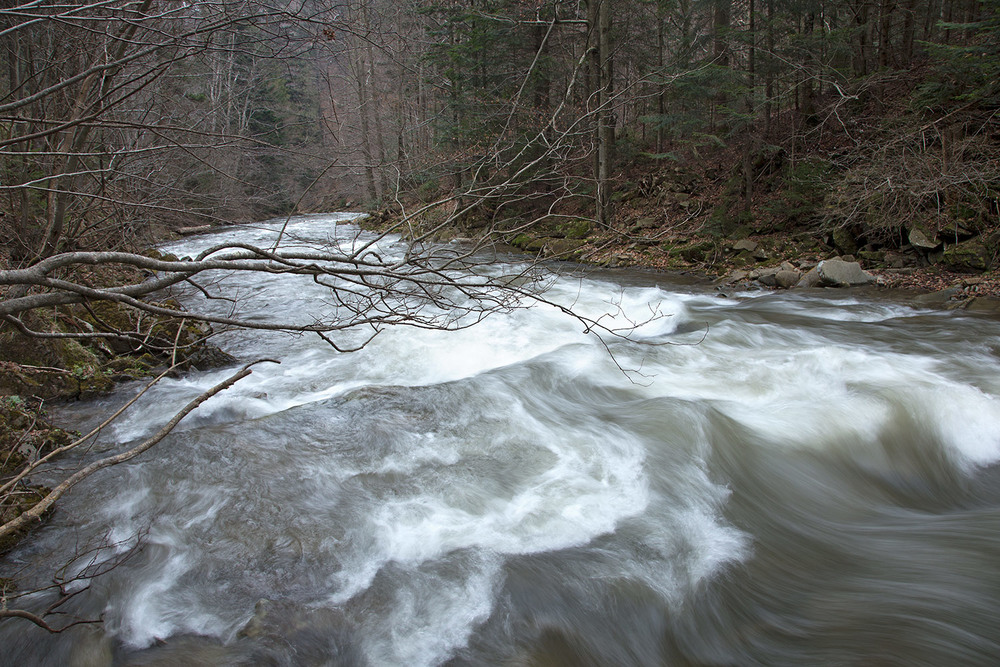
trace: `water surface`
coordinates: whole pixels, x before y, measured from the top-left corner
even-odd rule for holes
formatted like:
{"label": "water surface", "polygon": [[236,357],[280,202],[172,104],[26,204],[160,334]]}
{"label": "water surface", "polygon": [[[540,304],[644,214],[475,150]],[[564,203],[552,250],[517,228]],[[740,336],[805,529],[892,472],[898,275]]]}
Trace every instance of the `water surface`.
{"label": "water surface", "polygon": [[[6,562],[37,567],[66,560],[76,546],[106,538],[126,550],[142,535],[138,551],[73,601],[73,612],[106,622],[52,637],[17,621],[0,624],[1,664],[556,665],[990,665],[1000,653],[1000,332],[1000,321],[972,314],[921,310],[844,291],[720,294],[653,274],[565,272],[546,295],[593,317],[610,311],[620,324],[643,321],[627,340],[583,334],[580,323],[547,306],[495,315],[474,328],[452,333],[403,329],[387,331],[358,353],[340,354],[318,339],[257,332],[227,334],[219,343],[242,359],[278,357],[185,420],[175,433],[140,458],[94,476],[63,500],[53,520]],[[104,451],[149,435],[187,401],[233,371],[220,369],[162,382],[99,443]],[[324,295],[274,276],[254,283],[227,281],[247,314],[263,318],[315,313]],[[342,215],[294,219],[291,238],[347,243],[356,231]],[[121,395],[67,409],[62,418],[85,424],[124,400]],[[279,222],[228,233],[266,244]],[[169,250],[190,255],[219,237],[184,240]]]}

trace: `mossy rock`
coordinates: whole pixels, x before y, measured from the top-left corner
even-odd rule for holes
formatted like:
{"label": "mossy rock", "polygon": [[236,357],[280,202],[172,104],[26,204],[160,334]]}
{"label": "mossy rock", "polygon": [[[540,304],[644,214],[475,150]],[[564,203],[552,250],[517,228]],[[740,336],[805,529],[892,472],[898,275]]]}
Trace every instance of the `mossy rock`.
{"label": "mossy rock", "polygon": [[117,357],[107,362],[101,367],[101,371],[116,381],[122,381],[138,379],[149,375],[156,362],[152,355],[146,354],[139,357],[127,356]]}
{"label": "mossy rock", "polygon": [[534,239],[531,235],[524,233],[520,233],[510,240],[510,245],[518,248],[522,248],[532,241]]}
{"label": "mossy rock", "polygon": [[[14,519],[30,509],[51,491],[47,487],[37,486],[23,487],[20,493],[7,496],[10,502],[0,505],[0,522],[5,523]],[[20,530],[0,538],[0,554],[4,554],[16,545],[33,526],[30,525]],[[40,517],[43,521],[49,517],[53,511],[51,508]]]}
{"label": "mossy rock", "polygon": [[174,262],[179,261],[179,258],[175,255],[171,253],[164,253],[157,249],[153,248],[150,248],[143,250],[141,254],[146,257],[162,261],[169,261]]}
{"label": "mossy rock", "polygon": [[563,234],[566,239],[573,239],[575,240],[588,238],[592,231],[592,227],[590,221],[583,219],[573,221],[559,225],[559,231]]}
{"label": "mossy rock", "polygon": [[68,399],[77,397],[79,393],[79,380],[72,372],[46,368],[27,368],[11,362],[0,362],[0,395],[35,396],[42,399]]}
{"label": "mossy rock", "polygon": [[992,256],[985,244],[977,240],[970,240],[946,248],[942,254],[940,263],[952,270],[961,271],[985,271],[990,268]]}
{"label": "mossy rock", "polygon": [[988,252],[989,252],[991,256],[995,256],[1000,255],[1000,230],[996,230],[985,237],[984,243]]}
{"label": "mossy rock", "polygon": [[[46,420],[38,404],[23,400],[18,396],[2,396],[0,400],[0,478],[5,478],[15,474],[28,462],[49,453],[55,448],[69,444],[75,436],[64,430],[52,427]],[[32,507],[49,493],[50,489],[42,486],[20,486],[17,493],[3,497],[0,503],[0,523],[6,523]],[[0,553],[8,551],[31,527],[0,539]],[[2,582],[5,587],[8,582]]]}
{"label": "mossy rock", "polygon": [[[97,367],[100,361],[96,354],[73,339],[37,338],[25,336],[19,332],[8,329],[0,333],[0,361],[6,361],[34,366],[68,368],[75,366],[90,367]],[[64,328],[46,312],[33,311],[25,314],[22,319],[28,328],[37,331],[60,331]]]}
{"label": "mossy rock", "polygon": [[748,267],[756,264],[757,260],[753,253],[746,251],[741,251],[733,260],[734,266],[741,267]]}
{"label": "mossy rock", "polygon": [[831,235],[833,246],[842,254],[855,255],[858,251],[858,246],[856,238],[848,229],[841,227],[833,231]]}
{"label": "mossy rock", "polygon": [[705,261],[708,255],[714,252],[715,248],[715,243],[711,241],[696,242],[680,249],[681,256],[688,262],[697,263]]}
{"label": "mossy rock", "polygon": [[858,258],[869,264],[876,265],[881,265],[885,263],[886,255],[884,251],[860,251],[856,254]]}
{"label": "mossy rock", "polygon": [[740,224],[742,225],[737,225],[729,232],[728,237],[731,240],[740,240],[747,239],[751,236],[752,230],[749,226]]}
{"label": "mossy rock", "polygon": [[567,259],[579,255],[586,244],[586,241],[579,239],[556,239],[549,242],[546,246],[546,253],[550,256]]}
{"label": "mossy rock", "polygon": [[96,371],[88,374],[83,377],[79,378],[79,385],[78,398],[85,400],[109,393],[114,389],[114,380],[108,375],[100,371]]}
{"label": "mossy rock", "polygon": [[549,239],[545,238],[534,238],[523,246],[523,250],[530,252],[537,252],[542,251]]}

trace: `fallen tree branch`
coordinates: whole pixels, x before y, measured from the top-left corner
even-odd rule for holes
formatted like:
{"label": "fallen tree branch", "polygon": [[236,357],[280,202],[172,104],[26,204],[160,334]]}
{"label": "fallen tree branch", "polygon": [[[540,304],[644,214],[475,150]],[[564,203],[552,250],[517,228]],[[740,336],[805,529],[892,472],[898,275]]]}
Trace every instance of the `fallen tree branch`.
{"label": "fallen tree branch", "polygon": [[119,454],[106,457],[90,464],[74,473],[54,488],[42,499],[31,508],[0,527],[0,539],[26,527],[32,522],[39,521],[43,514],[51,508],[54,503],[80,481],[97,471],[131,459],[150,449],[170,433],[182,419],[211,397],[227,389],[240,380],[252,373],[251,366],[264,362],[281,363],[275,360],[263,359],[244,365],[238,372],[207,390],[191,401],[157,432],[151,437],[133,448]]}

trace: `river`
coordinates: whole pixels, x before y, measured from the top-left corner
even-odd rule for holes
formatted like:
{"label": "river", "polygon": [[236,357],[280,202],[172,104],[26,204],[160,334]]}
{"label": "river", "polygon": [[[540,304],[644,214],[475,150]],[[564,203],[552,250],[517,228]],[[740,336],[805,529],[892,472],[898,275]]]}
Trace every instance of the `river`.
{"label": "river", "polygon": [[[645,322],[626,340],[585,335],[579,322],[547,306],[498,314],[462,332],[389,329],[358,353],[340,354],[316,337],[254,332],[227,334],[217,342],[239,358],[277,357],[185,419],[174,433],[142,457],[94,475],[62,500],[52,520],[5,560],[6,566],[42,573],[103,538],[131,557],[97,579],[68,605],[79,616],[105,619],[53,637],[18,619],[0,624],[0,664],[7,665],[727,665],[993,665],[1000,655],[1000,320],[981,315],[918,309],[870,295],[835,290],[727,294],[648,272],[581,272],[568,266],[546,296],[592,316],[608,311]],[[233,371],[218,369],[163,381],[103,437],[96,449],[106,451],[151,434],[188,400]],[[265,318],[323,307],[319,285],[291,286],[286,276],[228,284],[248,314]],[[295,217],[287,233],[327,243],[352,237],[348,216]],[[280,221],[182,241],[167,250],[190,255],[223,237],[267,244]],[[127,386],[113,397],[65,407],[58,416],[72,426],[92,423],[135,389]]]}

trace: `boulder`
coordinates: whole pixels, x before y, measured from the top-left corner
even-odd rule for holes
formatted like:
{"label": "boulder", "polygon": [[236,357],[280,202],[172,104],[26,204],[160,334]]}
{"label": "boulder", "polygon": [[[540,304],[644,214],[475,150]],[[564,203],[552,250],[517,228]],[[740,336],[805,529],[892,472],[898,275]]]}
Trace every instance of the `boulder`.
{"label": "boulder", "polygon": [[914,225],[910,229],[908,233],[908,238],[910,245],[920,250],[926,251],[930,251],[938,248],[941,244],[932,233],[918,226]]}
{"label": "boulder", "polygon": [[708,241],[703,241],[681,248],[680,251],[682,258],[689,262],[694,263],[705,261],[707,255],[714,249],[714,245]]}
{"label": "boulder", "polygon": [[944,250],[940,262],[950,269],[960,271],[984,271],[990,269],[991,254],[985,245],[974,239],[950,246]]}
{"label": "boulder", "polygon": [[545,254],[548,256],[565,258],[578,252],[586,244],[586,240],[564,238],[566,239],[552,239],[545,247]]}
{"label": "boulder", "polygon": [[838,259],[824,260],[818,264],[798,281],[796,287],[845,287],[865,285],[875,282],[874,276],[862,270],[859,264],[855,262],[848,262]]}
{"label": "boulder", "polygon": [[522,247],[525,252],[538,252],[542,250],[550,239],[542,237],[542,238],[533,238]]}
{"label": "boulder", "polygon": [[775,285],[780,288],[787,289],[795,286],[800,279],[800,274],[798,271],[782,269],[774,275]]}
{"label": "boulder", "polygon": [[715,283],[719,286],[730,285],[749,278],[750,273],[744,270],[736,269],[725,276]]}
{"label": "boulder", "polygon": [[732,249],[736,252],[744,252],[753,253],[758,250],[759,244],[749,239],[742,239],[733,244]]}
{"label": "boulder", "polygon": [[818,265],[802,275],[795,285],[796,288],[811,288],[819,286],[820,279]]}
{"label": "boulder", "polygon": [[852,234],[846,228],[838,228],[832,232],[832,245],[843,254],[853,254],[857,252],[858,248],[857,242]]}
{"label": "boulder", "polygon": [[559,230],[566,239],[582,239],[586,238],[591,234],[592,230],[590,222],[584,219],[579,219],[574,221],[565,223],[559,226]]}
{"label": "boulder", "polygon": [[955,287],[945,289],[930,293],[918,295],[911,299],[911,303],[916,307],[931,308],[942,308],[947,306],[953,299],[961,294],[961,288]]}

